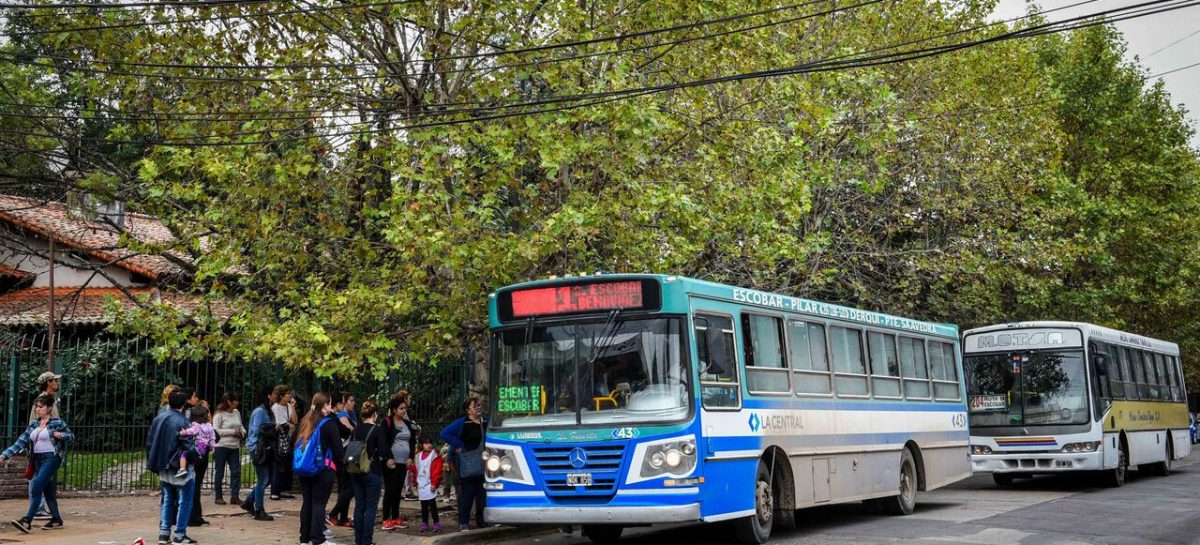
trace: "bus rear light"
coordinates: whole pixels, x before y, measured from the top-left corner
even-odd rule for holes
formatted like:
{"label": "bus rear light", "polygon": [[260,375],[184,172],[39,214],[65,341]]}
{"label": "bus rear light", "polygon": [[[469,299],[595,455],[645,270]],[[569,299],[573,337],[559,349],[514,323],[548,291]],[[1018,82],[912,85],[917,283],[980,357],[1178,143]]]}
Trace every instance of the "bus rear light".
{"label": "bus rear light", "polygon": [[992,449],[985,445],[973,445],[971,448],[971,453],[979,455],[990,454],[992,453]]}

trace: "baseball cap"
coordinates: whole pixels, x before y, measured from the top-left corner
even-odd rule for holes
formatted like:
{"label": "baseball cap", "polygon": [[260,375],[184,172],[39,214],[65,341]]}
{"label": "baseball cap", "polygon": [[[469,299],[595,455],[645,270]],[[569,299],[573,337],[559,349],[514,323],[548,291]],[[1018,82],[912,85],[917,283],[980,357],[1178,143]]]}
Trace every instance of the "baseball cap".
{"label": "baseball cap", "polygon": [[51,380],[56,380],[61,379],[61,375],[48,371],[43,373],[39,376],[37,380],[38,384],[44,384]]}

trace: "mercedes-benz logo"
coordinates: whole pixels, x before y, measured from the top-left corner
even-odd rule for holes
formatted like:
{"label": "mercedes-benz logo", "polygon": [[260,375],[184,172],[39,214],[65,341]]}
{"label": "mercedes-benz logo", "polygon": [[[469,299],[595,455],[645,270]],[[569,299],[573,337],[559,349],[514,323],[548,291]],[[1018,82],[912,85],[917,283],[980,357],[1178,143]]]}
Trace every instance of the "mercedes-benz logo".
{"label": "mercedes-benz logo", "polygon": [[572,468],[580,469],[586,466],[588,461],[586,453],[583,448],[575,448],[568,454],[568,460]]}

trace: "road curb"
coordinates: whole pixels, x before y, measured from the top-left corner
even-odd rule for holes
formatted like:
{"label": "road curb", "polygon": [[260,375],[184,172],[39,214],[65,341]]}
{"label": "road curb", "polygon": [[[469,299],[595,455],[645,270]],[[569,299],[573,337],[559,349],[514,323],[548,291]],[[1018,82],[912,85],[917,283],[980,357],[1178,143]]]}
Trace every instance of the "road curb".
{"label": "road curb", "polygon": [[485,541],[504,540],[529,537],[557,532],[558,528],[554,526],[501,526],[473,530],[465,532],[453,532],[424,538],[420,543],[424,545],[463,545]]}

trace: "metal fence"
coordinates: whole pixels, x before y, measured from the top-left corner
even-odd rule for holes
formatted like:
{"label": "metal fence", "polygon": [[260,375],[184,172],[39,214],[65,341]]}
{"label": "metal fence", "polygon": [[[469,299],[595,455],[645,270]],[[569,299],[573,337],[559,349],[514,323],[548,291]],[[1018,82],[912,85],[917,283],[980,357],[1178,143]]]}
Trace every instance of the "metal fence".
{"label": "metal fence", "polygon": [[[115,338],[100,333],[60,338],[56,344],[54,370],[62,376],[58,393],[61,414],[76,436],[59,476],[60,490],[82,493],[115,493],[158,490],[157,478],[144,470],[144,446],[150,424],[159,407],[162,389],[169,383],[195,388],[214,407],[222,392],[236,392],[242,400],[241,412],[246,424],[261,385],[286,384],[307,400],[316,391],[351,391],[359,400],[372,399],[384,404],[393,392],[406,388],[413,396],[409,416],[434,436],[460,413],[459,406],[467,394],[469,367],[461,361],[430,363],[405,361],[381,381],[371,378],[346,382],[316,377],[311,371],[287,369],[275,363],[220,361],[157,362],[152,356],[153,347],[144,340]],[[3,448],[9,446],[26,427],[33,402],[40,390],[35,379],[49,368],[45,333],[0,332],[0,369],[4,369],[4,379],[0,381],[0,399],[4,404]],[[242,484],[253,484],[254,472],[242,470]],[[209,469],[202,486],[210,489],[214,472]]]}

